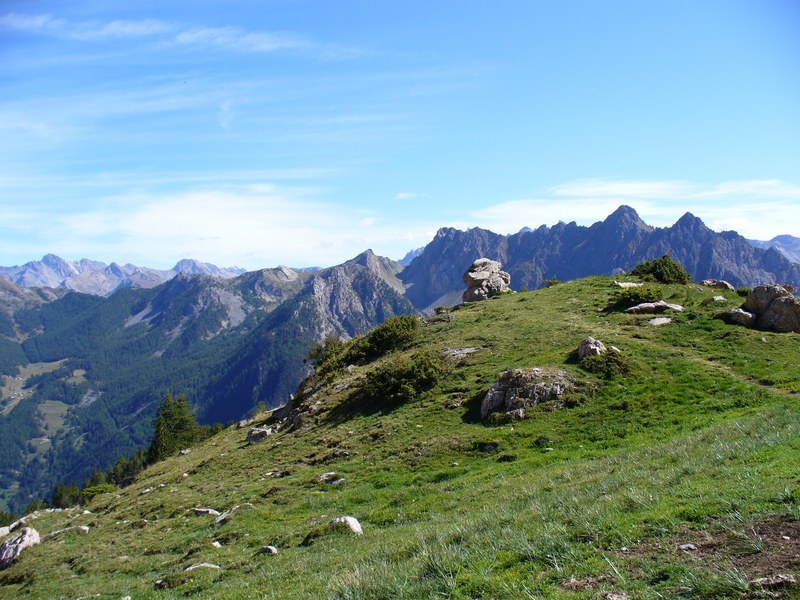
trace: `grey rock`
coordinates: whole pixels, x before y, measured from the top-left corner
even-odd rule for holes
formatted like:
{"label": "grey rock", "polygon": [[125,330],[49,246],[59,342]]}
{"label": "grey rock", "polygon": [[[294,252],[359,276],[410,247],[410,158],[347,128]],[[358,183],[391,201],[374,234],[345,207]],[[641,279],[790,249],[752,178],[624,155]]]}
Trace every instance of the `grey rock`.
{"label": "grey rock", "polygon": [[718,279],[706,279],[702,281],[701,280],[700,285],[720,289],[724,289],[730,291],[735,291],[735,287],[727,281]]}
{"label": "grey rock", "polygon": [[333,485],[338,485],[344,481],[344,478],[338,476],[337,472],[326,472],[318,477],[319,482],[328,484]]}
{"label": "grey rock", "polygon": [[68,532],[73,531],[79,531],[83,533],[88,533],[91,529],[87,526],[82,525],[80,526],[73,526],[51,532],[44,536],[41,540],[42,542],[46,542],[53,538]]}
{"label": "grey rock", "polygon": [[614,281],[613,284],[615,286],[623,289],[638,288],[643,286],[643,283],[627,282],[622,282]]}
{"label": "grey rock", "polygon": [[7,526],[2,526],[4,527],[0,527],[0,538],[2,538],[10,534],[11,530],[11,528]]}
{"label": "grey rock", "polygon": [[759,285],[750,290],[748,294],[744,305],[744,309],[752,313],[759,315],[767,311],[772,302],[778,298],[790,295],[789,291],[781,285]]}
{"label": "grey rock", "polygon": [[481,405],[481,417],[485,418],[493,412],[509,412],[546,402],[553,402],[556,407],[560,406],[559,400],[567,389],[574,384],[565,371],[558,369],[529,368],[525,369],[514,369],[503,372],[484,398]]}
{"label": "grey rock", "polygon": [[261,548],[257,553],[259,555],[278,555],[279,551],[276,546],[268,545]]}
{"label": "grey rock", "polygon": [[691,543],[685,543],[678,546],[678,550],[685,552],[690,552],[697,551],[697,546]]}
{"label": "grey rock", "polygon": [[683,312],[684,308],[680,305],[667,303],[663,300],[658,300],[660,301],[649,303],[643,303],[626,309],[626,312],[633,314],[651,314],[664,312],[667,310],[673,310],[679,312]]}
{"label": "grey rock", "polygon": [[757,318],[756,325],[759,329],[765,329],[783,333],[788,332],[800,332],[800,297],[789,295],[777,298],[772,301],[766,311]]}
{"label": "grey rock", "polygon": [[795,576],[791,574],[777,574],[774,575],[756,579],[750,582],[750,585],[756,586],[767,589],[771,589],[796,585],[797,581]]}
{"label": "grey rock", "polygon": [[247,441],[252,444],[257,443],[263,440],[272,435],[274,432],[273,428],[253,427],[248,432],[247,437]]}
{"label": "grey rock", "polygon": [[40,537],[38,533],[35,529],[28,527],[24,527],[16,534],[5,541],[0,547],[0,570],[7,568],[10,565],[18,558],[24,549],[40,543]]}
{"label": "grey rock", "polygon": [[577,350],[578,358],[582,359],[588,356],[598,355],[603,354],[607,350],[605,345],[601,341],[589,336],[581,340]]}
{"label": "grey rock", "polygon": [[203,562],[204,563],[197,563],[190,566],[184,569],[184,572],[190,572],[194,570],[203,568],[219,570],[221,567],[215,564]]}
{"label": "grey rock", "polygon": [[217,517],[221,515],[221,513],[215,509],[202,507],[195,507],[187,510],[198,516],[205,515],[209,515]]}
{"label": "grey rock", "polygon": [[501,270],[501,263],[487,258],[480,258],[473,262],[464,274],[463,280],[468,289],[462,295],[463,302],[473,302],[487,299],[509,289],[510,275],[506,272]]}
{"label": "grey rock", "polygon": [[649,325],[658,326],[669,324],[672,322],[672,319],[668,317],[660,317],[654,318],[648,321]]}
{"label": "grey rock", "polygon": [[741,308],[735,308],[720,314],[716,317],[728,323],[740,325],[750,328],[754,327],[756,320],[756,315]]}
{"label": "grey rock", "polygon": [[214,525],[220,524],[224,524],[228,522],[236,512],[239,508],[239,505],[234,505],[228,510],[219,515],[214,521]]}
{"label": "grey rock", "polygon": [[340,517],[335,518],[328,522],[327,527],[334,531],[348,531],[356,535],[363,535],[363,528],[357,519],[351,516]]}

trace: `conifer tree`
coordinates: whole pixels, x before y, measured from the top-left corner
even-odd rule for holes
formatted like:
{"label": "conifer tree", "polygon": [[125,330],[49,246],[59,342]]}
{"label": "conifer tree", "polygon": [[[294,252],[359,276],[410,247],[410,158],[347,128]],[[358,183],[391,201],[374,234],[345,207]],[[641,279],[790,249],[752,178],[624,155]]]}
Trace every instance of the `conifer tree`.
{"label": "conifer tree", "polygon": [[154,436],[147,453],[148,464],[152,464],[174,454],[179,450],[192,445],[203,437],[203,429],[199,426],[187,400],[182,396],[174,397],[171,392],[168,392],[159,407],[155,418],[153,422]]}

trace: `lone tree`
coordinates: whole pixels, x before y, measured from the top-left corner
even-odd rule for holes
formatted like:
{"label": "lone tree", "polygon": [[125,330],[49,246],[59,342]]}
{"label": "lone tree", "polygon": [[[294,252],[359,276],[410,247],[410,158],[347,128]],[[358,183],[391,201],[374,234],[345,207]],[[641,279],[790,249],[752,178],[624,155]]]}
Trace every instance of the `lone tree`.
{"label": "lone tree", "polygon": [[155,418],[153,422],[154,436],[147,452],[147,462],[152,464],[174,454],[181,449],[190,446],[204,437],[204,429],[199,426],[188,402],[183,395],[174,398],[172,393],[168,392],[159,407]]}

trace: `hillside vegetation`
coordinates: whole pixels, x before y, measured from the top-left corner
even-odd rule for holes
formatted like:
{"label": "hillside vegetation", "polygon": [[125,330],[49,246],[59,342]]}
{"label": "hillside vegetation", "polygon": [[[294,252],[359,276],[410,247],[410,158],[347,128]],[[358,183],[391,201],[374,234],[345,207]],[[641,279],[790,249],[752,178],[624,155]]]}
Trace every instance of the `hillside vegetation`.
{"label": "hillside vegetation", "polygon": [[[316,349],[317,374],[305,381],[289,409],[259,415],[255,424],[279,429],[258,443],[247,443],[248,428],[228,428],[190,451],[150,466],[129,487],[95,496],[85,507],[40,514],[27,522],[42,534],[83,524],[24,552],[18,561],[0,573],[2,598],[363,598],[367,599],[680,598],[800,597],[797,586],[763,579],[800,571],[800,405],[799,335],[760,332],[722,323],[713,314],[742,303],[735,293],[723,292],[725,304],[711,299],[722,292],[695,285],[648,284],[666,301],[684,306],[668,325],[652,326],[650,316],[625,314],[611,279],[596,277],[442,310],[420,328],[399,320],[371,338]],[[559,368],[580,384],[561,409],[547,402],[527,409],[523,420],[496,419],[492,425],[480,419],[480,402],[503,371],[523,367]],[[589,334],[621,350],[614,360],[578,362],[573,350]],[[326,522],[342,516],[356,517],[364,535],[326,529]],[[212,508],[222,513],[235,508],[229,515],[194,514],[192,508]],[[258,553],[267,544],[278,548],[278,554]]]}

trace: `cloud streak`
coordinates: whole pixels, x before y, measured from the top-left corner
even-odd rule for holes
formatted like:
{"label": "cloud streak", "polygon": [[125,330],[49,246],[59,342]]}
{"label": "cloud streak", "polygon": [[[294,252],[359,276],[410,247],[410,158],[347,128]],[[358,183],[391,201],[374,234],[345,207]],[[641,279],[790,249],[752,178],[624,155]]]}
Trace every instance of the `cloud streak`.
{"label": "cloud streak", "polygon": [[319,58],[326,60],[344,60],[364,54],[360,49],[343,47],[336,44],[321,44],[313,41],[304,36],[291,32],[251,31],[235,26],[213,27],[173,23],[151,18],[137,20],[89,21],[72,21],[47,14],[23,14],[10,12],[0,17],[0,27],[33,34],[48,35],[87,42],[94,41],[132,39],[151,39],[163,47],[214,48],[245,53],[269,53],[279,51],[316,51]]}
{"label": "cloud streak", "polygon": [[[26,234],[28,248],[16,248],[14,252],[27,251],[30,257],[41,255],[43,248],[69,258],[90,257],[108,262],[117,261],[167,268],[181,258],[190,257],[228,266],[234,265],[254,269],[282,264],[293,266],[328,266],[352,258],[367,248],[395,257],[427,242],[435,230],[434,225],[383,220],[378,216],[320,201],[306,188],[262,184],[211,188],[168,194],[133,194],[103,197],[91,208],[60,216],[54,215],[43,206],[27,211],[19,208],[3,226],[6,231]],[[0,252],[9,252],[4,243],[0,243]]]}

